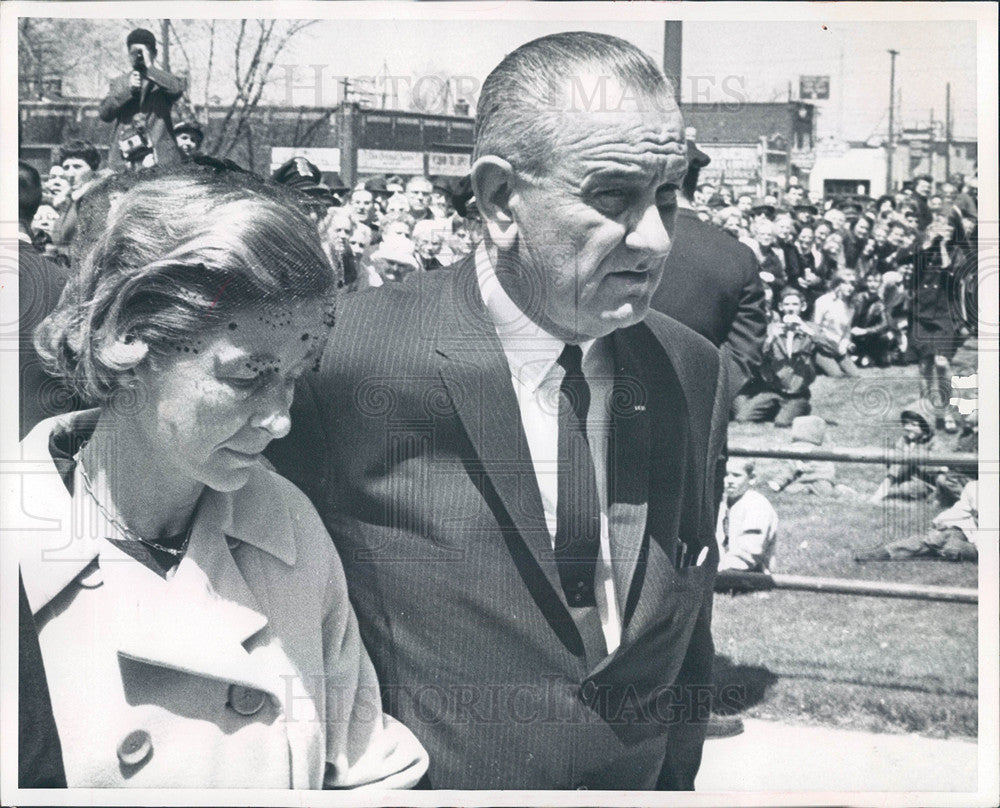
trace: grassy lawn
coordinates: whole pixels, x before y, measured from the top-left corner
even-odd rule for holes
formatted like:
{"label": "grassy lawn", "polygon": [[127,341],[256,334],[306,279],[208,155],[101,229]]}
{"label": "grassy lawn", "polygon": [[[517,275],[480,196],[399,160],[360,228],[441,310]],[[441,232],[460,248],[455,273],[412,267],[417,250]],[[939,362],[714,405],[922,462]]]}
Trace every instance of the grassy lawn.
{"label": "grassy lawn", "polygon": [[[970,605],[784,591],[763,594],[717,595],[714,615],[717,685],[738,684],[745,694],[741,712],[747,716],[887,732],[917,732],[938,736],[977,734],[977,608]],[[858,496],[830,499],[766,491],[781,519],[774,571],[789,574],[967,587],[977,586],[976,565],[931,561],[855,564],[853,551],[924,530],[939,508],[933,503],[867,503],[885,470],[877,465],[837,464],[838,481],[855,488]],[[916,367],[863,370],[861,379],[818,379],[813,388],[813,411],[832,422],[827,428],[826,447],[890,447],[900,433],[897,413],[918,396]],[[730,445],[773,448],[791,442],[788,432],[767,424],[730,426]],[[766,480],[784,461],[759,459],[758,476]]]}

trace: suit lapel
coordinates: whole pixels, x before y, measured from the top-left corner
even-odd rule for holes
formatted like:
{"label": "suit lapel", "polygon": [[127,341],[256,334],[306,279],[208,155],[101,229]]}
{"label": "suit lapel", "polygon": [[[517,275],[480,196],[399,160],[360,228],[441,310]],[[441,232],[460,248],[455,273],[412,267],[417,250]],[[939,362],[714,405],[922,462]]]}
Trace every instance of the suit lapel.
{"label": "suit lapel", "polygon": [[441,358],[439,373],[479,462],[469,472],[489,482],[517,534],[508,539],[523,542],[555,597],[565,606],[541,499],[510,375],[510,370],[493,324],[486,311],[477,282],[474,260],[469,259],[454,270],[454,282],[442,298],[439,318],[440,328],[436,349]]}
{"label": "suit lapel", "polygon": [[630,401],[644,396],[646,407],[630,419],[624,412],[616,413],[614,435],[618,441],[613,454],[616,463],[614,488],[610,490],[609,519],[612,525],[611,541],[615,551],[615,572],[618,601],[622,604],[623,646],[640,635],[657,608],[638,608],[641,599],[647,605],[671,593],[664,589],[664,581],[647,581],[647,567],[651,545],[658,545],[657,556],[673,561],[681,534],[682,516],[680,509],[691,463],[689,437],[689,417],[686,397],[677,375],[677,358],[671,355],[671,346],[661,343],[645,322],[615,334],[616,382],[636,391],[629,396]]}
{"label": "suit lapel", "polygon": [[650,443],[649,400],[651,388],[642,363],[622,332],[615,332],[612,341],[615,365],[615,375],[611,403],[612,428],[609,435],[607,479],[609,528],[612,550],[612,566],[619,612],[624,618],[628,593],[642,548],[648,516]]}

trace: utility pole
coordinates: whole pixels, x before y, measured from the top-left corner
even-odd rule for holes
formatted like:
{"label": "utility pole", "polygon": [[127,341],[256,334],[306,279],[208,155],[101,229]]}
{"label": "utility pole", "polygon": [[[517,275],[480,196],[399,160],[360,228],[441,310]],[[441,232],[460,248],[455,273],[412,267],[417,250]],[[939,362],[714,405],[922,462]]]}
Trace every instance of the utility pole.
{"label": "utility pole", "polygon": [[676,101],[679,106],[681,101],[682,59],[683,37],[681,21],[666,20],[664,24],[664,40],[663,63],[664,74],[672,83]]}
{"label": "utility pole", "polygon": [[891,57],[890,92],[890,98],[888,126],[887,158],[886,181],[886,193],[891,195],[893,188],[893,167],[894,145],[894,117],[895,95],[895,67],[896,57],[899,52],[891,48],[888,52]]}
{"label": "utility pole", "polygon": [[928,173],[934,178],[935,146],[935,127],[934,110],[931,108],[929,119],[928,159]]}
{"label": "utility pole", "polygon": [[162,19],[160,36],[161,42],[161,66],[164,71],[170,72],[170,54],[169,43],[170,19]]}
{"label": "utility pole", "polygon": [[945,134],[945,179],[950,182],[951,174],[950,166],[951,142],[951,129],[952,125],[951,110],[951,101],[950,82],[946,84]]}

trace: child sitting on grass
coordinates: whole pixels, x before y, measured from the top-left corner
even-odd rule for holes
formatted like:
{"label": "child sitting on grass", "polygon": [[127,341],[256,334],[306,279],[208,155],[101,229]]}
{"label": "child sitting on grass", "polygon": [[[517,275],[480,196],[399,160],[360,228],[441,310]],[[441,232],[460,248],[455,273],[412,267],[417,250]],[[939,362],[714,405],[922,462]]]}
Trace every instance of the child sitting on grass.
{"label": "child sitting on grass", "polygon": [[895,453],[903,455],[899,461],[889,464],[885,478],[870,499],[873,505],[886,499],[920,500],[929,498],[935,491],[934,481],[936,470],[926,468],[921,461],[933,436],[933,431],[926,419],[914,409],[904,409],[899,417],[904,432],[894,446]]}
{"label": "child sitting on grass", "polygon": [[[791,493],[802,493],[828,497],[855,493],[851,488],[835,483],[836,465],[831,461],[807,460],[796,459],[786,461],[781,472],[768,482],[768,487],[775,492],[786,490]],[[826,422],[820,416],[809,415],[796,417],[791,426],[792,449],[809,450],[822,446],[825,435]]]}
{"label": "child sitting on grass", "polygon": [[768,499],[752,488],[756,481],[754,461],[734,457],[727,462],[723,496],[718,517],[716,535],[720,551],[719,570],[739,570],[769,573],[777,538],[778,516]]}

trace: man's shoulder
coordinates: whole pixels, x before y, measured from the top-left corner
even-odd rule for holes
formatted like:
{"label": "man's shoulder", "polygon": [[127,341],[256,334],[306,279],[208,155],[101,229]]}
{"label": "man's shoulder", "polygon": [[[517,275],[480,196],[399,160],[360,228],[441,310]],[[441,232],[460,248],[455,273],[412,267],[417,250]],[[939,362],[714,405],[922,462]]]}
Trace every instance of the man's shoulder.
{"label": "man's shoulder", "polygon": [[[346,294],[338,303],[335,326],[324,359],[324,367],[338,374],[354,366],[369,368],[389,363],[420,364],[420,357],[429,357],[443,329],[442,318],[447,311],[475,292],[465,287],[469,277],[456,275],[462,267],[428,272],[413,272],[402,282],[391,282],[377,288]],[[472,284],[476,276],[472,273]]]}
{"label": "man's shoulder", "polygon": [[741,504],[747,509],[757,513],[776,514],[772,504],[762,493],[751,488],[745,492],[737,504]]}
{"label": "man's shoulder", "polygon": [[414,310],[421,310],[437,304],[441,297],[457,280],[451,275],[457,268],[446,268],[435,272],[412,272],[401,282],[388,282],[381,286],[345,294],[338,303],[338,325],[341,319],[374,325],[386,317],[403,320]]}
{"label": "man's shoulder", "polygon": [[681,210],[677,218],[676,235],[680,244],[688,242],[686,246],[703,252],[724,253],[747,260],[754,257],[753,250],[745,242],[714,223],[703,221],[695,211]]}
{"label": "man's shoulder", "polygon": [[719,358],[719,351],[713,343],[692,329],[675,319],[658,311],[650,310],[645,319],[639,325],[625,330],[627,335],[632,333],[633,329],[644,328],[648,330],[659,344],[665,356],[683,382],[710,375],[713,386],[718,372]]}

